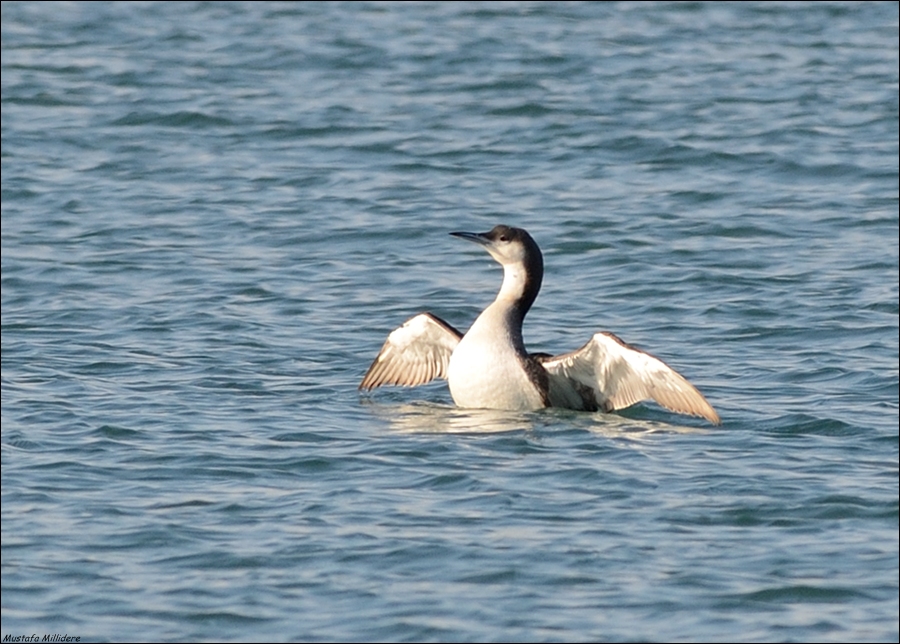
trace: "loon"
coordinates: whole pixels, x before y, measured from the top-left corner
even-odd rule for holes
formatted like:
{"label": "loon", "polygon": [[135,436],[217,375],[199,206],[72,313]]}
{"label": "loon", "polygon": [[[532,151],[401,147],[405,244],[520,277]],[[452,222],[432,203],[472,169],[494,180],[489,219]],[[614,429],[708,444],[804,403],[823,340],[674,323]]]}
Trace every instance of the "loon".
{"label": "loon", "polygon": [[414,316],[390,334],[359,385],[359,390],[370,390],[383,385],[417,386],[439,378],[447,380],[453,400],[459,407],[530,411],[553,406],[584,411],[613,412],[650,398],[671,411],[701,417],[718,426],[720,417],[696,387],[661,360],[622,341],[610,332],[598,332],[579,350],[559,355],[526,352],[522,334],[523,320],[538,295],[543,276],[542,252],[528,231],[500,224],[486,233],[450,232],[452,236],[480,244],[504,269],[503,283],[494,301],[481,313],[465,335],[431,312]]}

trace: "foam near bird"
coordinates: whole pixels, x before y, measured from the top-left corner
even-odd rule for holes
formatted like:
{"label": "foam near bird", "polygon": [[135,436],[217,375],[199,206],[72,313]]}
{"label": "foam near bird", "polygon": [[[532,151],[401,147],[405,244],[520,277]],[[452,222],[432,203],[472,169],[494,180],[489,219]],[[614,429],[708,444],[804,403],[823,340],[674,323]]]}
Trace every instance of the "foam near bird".
{"label": "foam near bird", "polygon": [[384,385],[418,386],[437,378],[447,379],[454,402],[460,407],[511,410],[535,410],[547,407],[561,407],[575,410],[612,412],[650,398],[673,412],[699,416],[719,425],[720,417],[700,392],[682,376],[656,357],[629,345],[611,333],[599,331],[579,350],[560,355],[528,354],[522,338],[523,320],[538,294],[543,276],[543,258],[539,247],[526,230],[499,224],[487,233],[454,232],[449,234],[482,245],[504,269],[504,278],[496,300],[481,313],[465,335],[434,314],[422,313],[411,318],[391,333],[358,387],[365,391]]}

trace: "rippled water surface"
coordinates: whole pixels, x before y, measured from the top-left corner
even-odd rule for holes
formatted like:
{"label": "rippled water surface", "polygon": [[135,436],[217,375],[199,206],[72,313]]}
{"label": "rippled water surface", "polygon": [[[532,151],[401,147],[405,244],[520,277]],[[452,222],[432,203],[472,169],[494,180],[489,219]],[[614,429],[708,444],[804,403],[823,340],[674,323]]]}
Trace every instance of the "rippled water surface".
{"label": "rippled water surface", "polygon": [[[376,3],[2,3],[2,636],[69,634],[83,640],[556,641],[624,640],[779,641],[898,640],[898,3]],[[544,288],[525,324],[531,350],[568,352],[602,329],[659,355],[696,383],[723,416],[720,428],[645,403],[615,415],[567,412],[507,413],[456,409],[444,383],[359,394],[356,387],[390,329],[425,309],[464,329],[493,297],[502,273],[483,251],[446,235],[453,230],[484,231],[500,222],[527,228],[545,251]]]}

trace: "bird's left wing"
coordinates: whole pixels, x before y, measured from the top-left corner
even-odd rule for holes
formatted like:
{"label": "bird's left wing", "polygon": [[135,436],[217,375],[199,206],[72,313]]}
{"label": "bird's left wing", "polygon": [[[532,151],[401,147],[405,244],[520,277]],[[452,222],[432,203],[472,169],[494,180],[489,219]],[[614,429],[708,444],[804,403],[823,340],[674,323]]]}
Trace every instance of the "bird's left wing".
{"label": "bird's left wing", "polygon": [[657,358],[627,344],[611,333],[602,332],[595,334],[587,344],[573,352],[539,360],[550,375],[551,397],[555,389],[570,396],[574,391],[587,403],[594,402],[599,409],[611,411],[625,408],[643,400],[652,399],[661,405],[675,412],[703,417],[715,424],[721,423],[718,414],[699,391],[681,375]]}
{"label": "bird's left wing", "polygon": [[462,334],[443,320],[429,313],[422,313],[411,318],[389,335],[380,352],[369,368],[358,388],[366,391],[384,385],[395,385],[414,386],[424,384],[436,378],[446,378],[447,368],[451,355],[461,339]]}

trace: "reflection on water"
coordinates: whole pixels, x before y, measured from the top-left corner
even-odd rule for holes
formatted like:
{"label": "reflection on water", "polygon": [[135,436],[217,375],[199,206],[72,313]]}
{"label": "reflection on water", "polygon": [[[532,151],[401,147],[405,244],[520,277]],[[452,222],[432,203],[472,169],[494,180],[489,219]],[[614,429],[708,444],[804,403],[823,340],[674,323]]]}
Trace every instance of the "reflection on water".
{"label": "reflection on water", "polygon": [[426,401],[417,401],[406,403],[382,403],[366,399],[362,402],[380,419],[385,420],[392,430],[401,433],[424,433],[485,434],[524,431],[539,431],[545,427],[553,431],[560,431],[561,424],[569,429],[587,431],[604,437],[640,440],[657,433],[704,434],[714,431],[708,428],[672,424],[657,420],[634,418],[613,414],[583,412],[561,409],[548,409],[532,412],[524,412],[482,409],[464,409],[449,404]]}
{"label": "reflection on water", "polygon": [[400,405],[373,405],[372,407],[381,418],[387,420],[392,430],[403,433],[497,433],[534,430],[536,426],[536,417],[535,413],[476,409],[463,409],[453,406],[427,402],[417,402]]}

